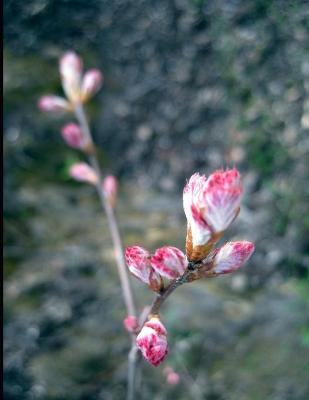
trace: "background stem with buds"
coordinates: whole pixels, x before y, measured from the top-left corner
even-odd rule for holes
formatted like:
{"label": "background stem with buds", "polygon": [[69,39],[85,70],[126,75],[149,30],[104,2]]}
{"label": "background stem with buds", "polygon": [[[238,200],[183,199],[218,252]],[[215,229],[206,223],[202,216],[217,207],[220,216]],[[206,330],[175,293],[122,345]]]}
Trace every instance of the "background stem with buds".
{"label": "background stem with buds", "polygon": [[[97,192],[100,200],[101,205],[106,215],[114,246],[117,269],[121,284],[122,292],[128,315],[136,316],[136,309],[124,257],[124,252],[116,218],[113,208],[106,198],[102,188],[102,179],[101,172],[88,122],[85,113],[82,103],[77,103],[74,108],[75,115],[85,135],[86,143],[86,149],[90,149],[87,153],[90,164],[95,171],[98,177],[96,185]],[[127,400],[133,400],[135,383],[137,356],[137,348],[135,342],[136,337],[134,333],[130,333],[131,337],[131,348],[129,352],[128,359],[129,366],[128,369],[128,379]]]}

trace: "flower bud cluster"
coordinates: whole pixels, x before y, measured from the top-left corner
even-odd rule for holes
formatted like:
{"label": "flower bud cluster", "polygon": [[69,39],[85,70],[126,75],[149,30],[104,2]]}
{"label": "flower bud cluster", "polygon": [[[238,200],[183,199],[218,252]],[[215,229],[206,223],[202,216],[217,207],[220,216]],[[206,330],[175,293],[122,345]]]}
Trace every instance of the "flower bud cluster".
{"label": "flower bud cluster", "polygon": [[[85,102],[95,94],[101,87],[103,80],[103,75],[98,69],[90,69],[83,74],[83,63],[81,58],[73,51],[68,51],[59,59],[59,69],[63,90],[67,99],[53,95],[46,95],[41,97],[38,102],[38,107],[43,111],[57,113],[68,111],[74,111],[77,113],[78,106]],[[86,154],[93,155],[95,151],[91,136],[87,130],[83,125],[84,131],[78,123],[70,122],[63,126],[61,130],[61,135],[68,146],[73,148],[82,150]],[[77,181],[89,183],[95,185],[99,183],[99,178],[95,169],[85,162],[81,162],[71,165],[69,171],[69,175]],[[116,178],[109,174],[101,183],[103,193],[111,207],[115,207],[116,201],[118,184]]]}
{"label": "flower bud cluster", "polygon": [[61,97],[50,95],[43,96],[39,101],[38,106],[42,111],[60,113],[58,112],[72,111],[76,104],[87,102],[86,101],[90,98],[100,89],[103,81],[103,75],[98,69],[90,69],[83,74],[83,63],[81,58],[73,51],[68,51],[59,59],[59,69],[63,90],[67,99],[67,100]]}
{"label": "flower bud cluster", "polygon": [[[165,246],[156,250],[154,254],[150,254],[147,250],[139,246],[127,247],[125,254],[126,262],[131,273],[140,280],[148,285],[151,289],[163,294],[165,289],[163,278],[170,280],[181,278],[181,282],[190,282],[205,277],[211,277],[230,273],[235,271],[243,265],[250,257],[254,250],[254,244],[246,241],[227,242],[219,248],[215,248],[216,244],[239,213],[242,190],[239,172],[235,169],[224,171],[220,170],[213,173],[207,179],[204,175],[194,174],[189,180],[184,189],[183,196],[183,204],[187,222],[186,255],[180,250],[171,246]],[[162,356],[167,348],[165,327],[163,337],[158,338],[159,334],[154,332],[148,321],[139,334],[137,344],[146,359],[155,366],[165,358]],[[156,357],[158,348],[160,348],[161,357]],[[156,351],[152,350],[154,342]]]}
{"label": "flower bud cluster", "polygon": [[185,255],[178,248],[170,246],[165,246],[156,250],[152,256],[147,250],[139,246],[126,247],[125,259],[131,273],[137,278],[148,285],[153,290],[159,292],[164,288],[162,278],[175,279],[183,274],[187,267],[187,260]]}

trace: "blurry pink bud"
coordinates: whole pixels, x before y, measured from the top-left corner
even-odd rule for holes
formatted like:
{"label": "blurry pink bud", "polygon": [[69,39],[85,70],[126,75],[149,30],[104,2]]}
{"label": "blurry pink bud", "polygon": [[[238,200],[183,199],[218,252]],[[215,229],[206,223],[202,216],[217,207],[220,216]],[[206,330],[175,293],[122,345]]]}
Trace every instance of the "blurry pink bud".
{"label": "blurry pink bud", "polygon": [[82,59],[73,51],[67,51],[67,52],[63,54],[59,61],[59,67],[60,73],[63,78],[67,78],[69,79],[74,75],[81,75],[82,69],[83,68]]}
{"label": "blurry pink bud", "polygon": [[114,207],[115,206],[117,193],[118,185],[117,181],[115,177],[111,175],[104,177],[104,179],[102,185],[103,191],[107,199],[112,207]]}
{"label": "blurry pink bud", "polygon": [[79,102],[81,94],[80,87],[81,77],[83,65],[82,60],[76,53],[72,51],[67,51],[60,59],[59,64],[59,68],[62,81],[63,88],[69,100],[73,102]]}
{"label": "blurry pink bud", "polygon": [[169,279],[174,279],[182,275],[187,267],[187,260],[184,254],[178,248],[170,246],[164,246],[164,247],[157,249],[155,253],[151,259],[151,264],[155,271],[160,274],[160,275]]}
{"label": "blurry pink bud", "polygon": [[74,179],[78,181],[87,182],[92,184],[96,184],[98,179],[96,174],[92,167],[90,167],[87,163],[83,162],[78,163],[74,164],[70,167],[69,174],[73,179]]}
{"label": "blurry pink bud", "polygon": [[137,278],[143,282],[149,285],[150,288],[155,291],[159,291],[161,287],[161,279],[159,275],[155,272],[150,263],[150,253],[142,247],[138,246],[132,246],[126,248],[125,255],[126,262],[128,266],[131,273]]}
{"label": "blurry pink bud", "polygon": [[41,111],[59,113],[70,110],[70,105],[64,98],[57,96],[51,95],[47,95],[42,97],[41,97],[38,102],[38,106]]}
{"label": "blurry pink bud", "polygon": [[221,274],[225,274],[233,272],[242,266],[250,257],[254,251],[254,244],[250,242],[246,241],[238,241],[234,242],[228,242],[221,247],[216,254],[213,262],[214,267],[210,270],[210,274],[220,275]]}
{"label": "blurry pink bud", "polygon": [[175,372],[172,368],[168,366],[169,367],[164,368],[164,371],[163,371],[166,376],[166,383],[173,386],[178,384],[180,382],[180,378],[179,374]]}
{"label": "blurry pink bud", "polygon": [[82,148],[84,143],[84,136],[80,126],[74,123],[69,123],[63,127],[61,131],[62,136],[67,144],[71,147],[76,148]]}
{"label": "blurry pink bud", "polygon": [[125,327],[128,332],[135,332],[138,327],[138,322],[136,317],[131,315],[130,315],[126,317],[123,322]]}
{"label": "blurry pink bud", "polygon": [[158,317],[152,317],[149,321],[145,323],[142,329],[136,339],[137,346],[141,351],[145,359],[154,366],[158,366],[165,358],[168,353],[167,332],[164,326],[161,322]]}
{"label": "blurry pink bud", "polygon": [[101,72],[99,70],[95,69],[91,69],[86,72],[83,78],[81,88],[82,101],[84,101],[88,99],[96,93],[100,88],[102,84],[103,80],[103,76]]}

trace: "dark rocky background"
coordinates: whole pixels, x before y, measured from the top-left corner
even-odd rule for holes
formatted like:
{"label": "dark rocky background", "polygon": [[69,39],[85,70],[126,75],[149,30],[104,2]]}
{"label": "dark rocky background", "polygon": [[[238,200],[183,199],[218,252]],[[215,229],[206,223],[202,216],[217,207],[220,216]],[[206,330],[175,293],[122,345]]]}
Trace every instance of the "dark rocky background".
{"label": "dark rocky background", "polygon": [[[68,118],[59,119],[40,113],[35,106],[42,93],[61,93],[57,68],[58,58],[66,49],[74,49],[82,55],[86,67],[98,67],[104,71],[104,87],[87,108],[96,141],[100,147],[100,160],[106,171],[116,173],[120,181],[119,213],[125,245],[140,244],[151,249],[166,243],[184,247],[185,221],[182,210],[181,193],[185,180],[196,170],[207,174],[219,167],[236,166],[243,174],[245,189],[244,204],[239,218],[227,235],[256,241],[256,252],[246,268],[231,277],[193,284],[181,289],[164,307],[163,319],[170,333],[171,352],[167,363],[181,374],[181,383],[173,389],[164,383],[163,367],[154,370],[143,364],[143,381],[139,389],[139,399],[246,399],[304,400],[309,397],[308,260],[308,217],[309,43],[308,24],[309,8],[306,1],[224,0],[213,2],[200,0],[156,1],[94,1],[8,0],[4,5],[4,159],[5,177],[4,208],[5,243],[4,376],[6,399],[123,399],[125,391],[127,338],[122,327],[124,312],[113,262],[111,245],[104,218],[100,219],[99,205],[91,188],[72,183],[67,176],[67,167],[82,156],[65,147],[58,133],[61,126]],[[133,281],[139,304],[151,301],[150,295],[138,282]]]}

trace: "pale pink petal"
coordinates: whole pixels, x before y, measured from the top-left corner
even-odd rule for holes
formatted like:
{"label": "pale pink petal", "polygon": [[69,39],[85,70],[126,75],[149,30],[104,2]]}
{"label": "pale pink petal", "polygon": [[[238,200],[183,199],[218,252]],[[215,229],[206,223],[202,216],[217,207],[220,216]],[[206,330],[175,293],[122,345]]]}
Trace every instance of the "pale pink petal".
{"label": "pale pink petal", "polygon": [[183,203],[185,214],[187,219],[188,225],[191,229],[193,246],[203,245],[209,241],[211,237],[211,231],[206,221],[202,217],[201,213],[197,206],[199,195],[205,186],[206,184],[206,176],[195,173],[189,180],[184,189],[183,196]]}
{"label": "pale pink petal", "polygon": [[78,163],[74,164],[70,167],[69,174],[73,179],[74,179],[78,181],[91,183],[92,184],[96,184],[98,179],[97,175],[92,167],[90,167],[87,163],[83,162]]}
{"label": "pale pink petal", "polygon": [[152,272],[150,261],[150,253],[142,247],[138,246],[132,246],[126,248],[125,255],[126,262],[128,266],[131,273],[137,278],[143,282],[149,285],[150,283],[150,276]]}
{"label": "pale pink petal", "polygon": [[103,80],[103,76],[101,72],[99,70],[95,69],[91,69],[85,73],[84,77],[83,77],[81,90],[83,101],[87,100],[89,98],[95,94],[100,88],[102,85]]}
{"label": "pale pink petal", "polygon": [[42,97],[41,97],[38,102],[38,106],[41,111],[57,113],[62,113],[70,110],[70,104],[63,98],[58,96],[50,95],[46,95]]}
{"label": "pale pink petal", "polygon": [[254,250],[254,244],[250,242],[246,241],[236,241],[234,242],[228,242],[221,247],[218,251],[214,258],[214,268],[210,271],[219,274],[225,274],[233,272],[239,268],[249,259],[252,254]]}
{"label": "pale pink petal", "polygon": [[62,83],[63,88],[66,95],[70,101],[75,102],[80,101],[81,91],[80,86],[81,82],[81,78],[83,65],[82,60],[74,51],[68,51],[60,58],[59,63],[59,67]]}
{"label": "pale pink petal", "polygon": [[163,335],[167,335],[167,331],[163,324],[160,320],[159,318],[154,317],[150,319],[150,320],[146,322],[144,326],[150,327],[151,328],[155,330],[158,334]]}
{"label": "pale pink petal", "polygon": [[201,212],[202,217],[212,228],[216,232],[222,232],[228,227],[237,215],[240,205],[242,191],[242,187],[240,181],[240,173],[235,169],[231,170],[223,171],[217,171],[209,177],[205,186],[200,194],[198,201],[198,206]]}
{"label": "pale pink petal", "polygon": [[187,260],[184,254],[180,250],[175,247],[169,246],[164,246],[164,247],[157,249],[155,253],[151,259],[151,264],[155,271],[160,274],[160,275],[169,279],[175,279],[183,274],[187,266]]}

